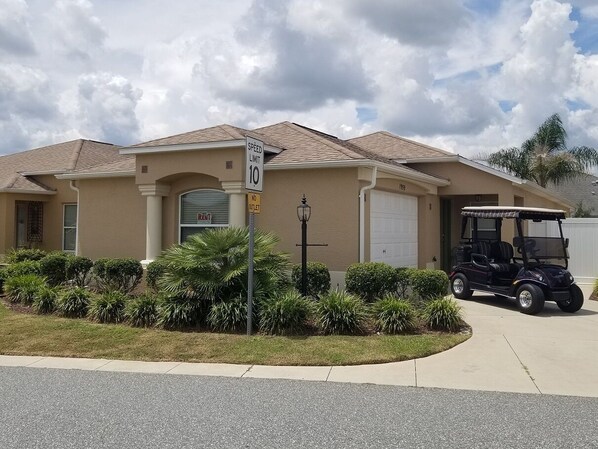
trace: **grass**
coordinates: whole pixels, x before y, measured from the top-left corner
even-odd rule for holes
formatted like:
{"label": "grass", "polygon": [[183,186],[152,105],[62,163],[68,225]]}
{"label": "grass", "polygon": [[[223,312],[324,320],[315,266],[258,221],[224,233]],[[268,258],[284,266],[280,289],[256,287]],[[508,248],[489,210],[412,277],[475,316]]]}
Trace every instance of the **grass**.
{"label": "grass", "polygon": [[136,328],[115,324],[97,324],[81,319],[62,318],[52,315],[38,315],[18,313],[9,309],[0,302],[0,354],[100,358],[151,361],[173,361],[281,365],[345,365],[390,362],[423,357],[448,349],[468,339],[470,335],[439,333],[399,336],[305,336],[289,337],[256,335],[248,338],[244,335],[201,332],[183,332]]}

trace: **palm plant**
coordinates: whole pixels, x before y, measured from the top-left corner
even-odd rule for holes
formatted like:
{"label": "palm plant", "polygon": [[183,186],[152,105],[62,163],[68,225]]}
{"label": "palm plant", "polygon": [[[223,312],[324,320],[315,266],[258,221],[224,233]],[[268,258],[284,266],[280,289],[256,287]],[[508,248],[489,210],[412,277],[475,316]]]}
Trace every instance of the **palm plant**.
{"label": "palm plant", "polygon": [[[198,234],[190,236],[183,244],[176,245],[165,251],[161,259],[166,267],[163,274],[158,281],[159,288],[169,294],[207,300],[218,301],[247,295],[247,284],[249,245],[248,228],[228,228],[210,229]],[[254,242],[254,293],[256,298],[268,296],[279,289],[287,281],[288,255],[274,252],[278,239],[274,234],[256,230]]]}
{"label": "palm plant", "polygon": [[547,119],[537,130],[533,136],[522,144],[520,148],[515,147],[503,149],[484,158],[492,166],[498,168],[525,180],[531,180],[545,188],[550,182],[556,185],[575,178],[586,173],[588,169],[598,164],[598,153],[596,149],[584,146],[568,148],[566,144],[567,133],[558,114],[554,114]]}

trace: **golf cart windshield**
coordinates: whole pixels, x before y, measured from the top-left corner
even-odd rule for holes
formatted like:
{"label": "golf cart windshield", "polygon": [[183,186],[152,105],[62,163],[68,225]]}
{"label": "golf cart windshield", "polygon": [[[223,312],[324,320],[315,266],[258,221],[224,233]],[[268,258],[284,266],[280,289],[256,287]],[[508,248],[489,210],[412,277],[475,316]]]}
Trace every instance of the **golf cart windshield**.
{"label": "golf cart windshield", "polygon": [[[515,237],[514,240],[513,245],[517,252],[525,251],[529,259],[546,260],[563,260],[569,258],[563,241],[560,237],[542,237],[524,236],[523,238]],[[522,251],[518,250],[522,247]]]}

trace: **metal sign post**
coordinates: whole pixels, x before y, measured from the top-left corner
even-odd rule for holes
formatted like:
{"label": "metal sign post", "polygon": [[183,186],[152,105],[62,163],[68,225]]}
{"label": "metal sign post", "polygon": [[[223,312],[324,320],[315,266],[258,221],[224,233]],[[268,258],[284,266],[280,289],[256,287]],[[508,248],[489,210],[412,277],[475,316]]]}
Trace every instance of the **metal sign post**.
{"label": "metal sign post", "polygon": [[[249,226],[248,277],[247,316],[247,336],[251,335],[252,331],[253,298],[254,280],[254,228],[255,214],[259,214],[261,209],[261,198],[259,193],[248,193]],[[250,137],[246,137],[246,170],[245,185],[246,189],[254,191],[261,192],[263,188],[264,143],[258,140]]]}

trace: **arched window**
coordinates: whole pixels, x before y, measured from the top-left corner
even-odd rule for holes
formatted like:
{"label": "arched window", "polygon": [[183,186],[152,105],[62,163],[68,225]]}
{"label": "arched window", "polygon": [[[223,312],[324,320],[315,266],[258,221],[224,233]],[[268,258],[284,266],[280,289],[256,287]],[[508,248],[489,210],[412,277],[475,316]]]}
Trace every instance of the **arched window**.
{"label": "arched window", "polygon": [[227,227],[229,223],[229,196],[221,190],[202,189],[185,193],[180,196],[179,217],[179,242],[184,242],[190,235],[202,232],[205,228],[223,227]]}

